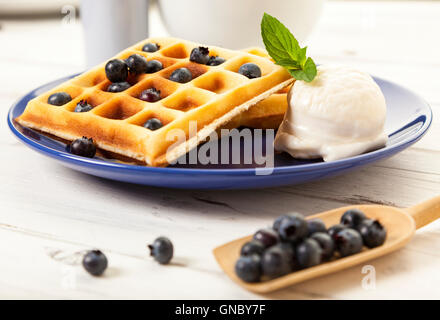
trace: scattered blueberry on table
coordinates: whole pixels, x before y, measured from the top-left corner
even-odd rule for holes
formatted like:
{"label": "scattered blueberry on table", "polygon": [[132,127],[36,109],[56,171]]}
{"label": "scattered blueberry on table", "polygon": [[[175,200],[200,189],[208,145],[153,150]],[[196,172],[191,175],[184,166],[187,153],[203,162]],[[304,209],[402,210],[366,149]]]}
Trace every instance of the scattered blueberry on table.
{"label": "scattered blueberry on table", "polygon": [[96,152],[96,147],[94,143],[92,138],[88,139],[87,137],[82,137],[82,138],[74,140],[70,145],[70,151],[71,153],[76,155],[85,157],[92,158],[95,156]]}
{"label": "scattered blueberry on table", "polygon": [[204,64],[206,65],[210,59],[209,54],[209,49],[206,47],[200,47],[192,49],[190,56],[190,61],[195,62],[200,64]]}
{"label": "scattered blueberry on table", "polygon": [[246,282],[258,282],[272,279],[283,276],[295,271],[315,266],[325,262],[355,254],[361,252],[365,247],[372,248],[382,245],[386,239],[386,228],[377,220],[370,219],[361,211],[356,209],[346,210],[342,216],[339,224],[334,225],[327,229],[323,221],[319,219],[307,220],[300,214],[289,214],[278,217],[274,222],[272,228],[259,229],[254,235],[252,240],[247,242],[241,247],[240,256],[235,265],[235,273],[242,280]]}
{"label": "scattered blueberry on table", "polygon": [[173,71],[169,79],[172,81],[180,83],[186,83],[192,80],[192,75],[190,71],[186,68],[180,68]]}
{"label": "scattered blueberry on table", "polygon": [[172,258],[174,249],[172,243],[168,238],[164,237],[160,237],[156,239],[155,239],[153,243],[153,244],[147,246],[150,250],[150,254],[158,263],[163,264],[168,264]]}
{"label": "scattered blueberry on table", "polygon": [[261,77],[262,74],[260,69],[256,64],[252,63],[245,63],[239,68],[238,73],[245,76],[250,79],[258,78]]}
{"label": "scattered blueberry on table", "polygon": [[145,52],[155,52],[159,50],[160,48],[160,46],[156,43],[147,43],[143,46],[142,50]]}
{"label": "scattered blueberry on table", "polygon": [[94,276],[99,276],[103,274],[106,269],[108,265],[108,261],[105,255],[99,250],[91,250],[86,253],[83,258],[82,263],[83,266],[87,272]]}
{"label": "scattered blueberry on table", "polygon": [[49,96],[47,102],[52,105],[59,106],[61,106],[71,101],[72,99],[70,95],[68,93],[64,92],[58,92]]}

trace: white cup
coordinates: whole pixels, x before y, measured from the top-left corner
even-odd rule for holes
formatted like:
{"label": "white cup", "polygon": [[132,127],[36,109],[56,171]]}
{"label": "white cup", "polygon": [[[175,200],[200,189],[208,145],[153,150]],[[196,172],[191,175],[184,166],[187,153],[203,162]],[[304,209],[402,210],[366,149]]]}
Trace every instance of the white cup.
{"label": "white cup", "polygon": [[254,46],[262,46],[260,24],[264,11],[274,16],[287,26],[301,43],[310,33],[318,20],[322,10],[324,0],[159,0],[161,14],[169,32],[173,36],[201,43],[210,44],[235,49],[239,49]]}
{"label": "white cup", "polygon": [[148,37],[148,0],[81,0],[81,19],[83,24],[86,52],[87,66],[91,67],[108,59],[129,46]]}

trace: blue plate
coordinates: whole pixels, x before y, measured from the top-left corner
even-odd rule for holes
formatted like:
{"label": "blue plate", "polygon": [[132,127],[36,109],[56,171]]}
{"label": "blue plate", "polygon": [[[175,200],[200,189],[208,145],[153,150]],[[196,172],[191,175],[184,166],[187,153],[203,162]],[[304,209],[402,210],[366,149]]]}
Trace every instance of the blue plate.
{"label": "blue plate", "polygon": [[42,86],[30,92],[17,101],[10,109],[7,121],[12,132],[27,146],[47,156],[72,169],[100,177],[132,183],[164,187],[192,189],[234,189],[267,187],[301,183],[335,175],[348,171],[378,160],[394,155],[419,140],[426,132],[432,122],[432,112],[428,104],[420,97],[408,90],[396,84],[379,78],[375,78],[385,96],[388,108],[387,112],[386,131],[389,135],[389,140],[387,146],[381,149],[364,154],[341,160],[330,162],[324,162],[317,160],[302,160],[294,159],[285,154],[276,154],[274,167],[272,173],[267,175],[261,175],[261,169],[255,163],[238,165],[215,165],[205,166],[201,164],[172,166],[164,168],[151,167],[121,163],[114,161],[97,158],[91,159],[73,155],[68,152],[65,144],[50,138],[36,131],[24,128],[13,120],[23,112],[28,101],[59,84],[73,77],[69,76]]}

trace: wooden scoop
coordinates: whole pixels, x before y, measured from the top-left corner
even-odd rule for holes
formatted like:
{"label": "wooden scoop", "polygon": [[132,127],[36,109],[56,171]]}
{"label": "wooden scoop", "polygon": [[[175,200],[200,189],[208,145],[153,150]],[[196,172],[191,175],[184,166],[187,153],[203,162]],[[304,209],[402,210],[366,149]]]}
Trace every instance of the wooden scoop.
{"label": "wooden scoop", "polygon": [[244,282],[237,277],[234,270],[235,264],[239,256],[240,250],[243,244],[253,238],[249,236],[232,241],[214,249],[213,253],[220,266],[230,278],[244,287],[249,290],[260,293],[268,293],[306,280],[342,270],[350,267],[384,255],[403,247],[412,237],[416,229],[418,229],[432,222],[440,217],[440,196],[439,196],[420,204],[407,209],[401,209],[388,206],[374,205],[362,205],[343,207],[307,217],[307,219],[319,218],[323,220],[327,227],[339,223],[342,214],[347,210],[353,208],[357,208],[361,210],[370,218],[377,219],[384,225],[387,230],[387,238],[385,242],[382,246],[372,249],[368,249],[364,248],[362,252],[348,257],[336,259],[313,267],[293,272],[282,277],[267,281],[256,283],[248,283]]}

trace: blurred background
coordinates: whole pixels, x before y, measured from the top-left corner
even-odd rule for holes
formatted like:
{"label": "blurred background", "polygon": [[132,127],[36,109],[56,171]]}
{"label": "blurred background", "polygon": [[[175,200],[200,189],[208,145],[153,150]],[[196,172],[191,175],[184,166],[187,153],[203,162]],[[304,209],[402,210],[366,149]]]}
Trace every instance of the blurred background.
{"label": "blurred background", "polygon": [[[3,16],[8,16],[8,15],[12,16],[29,14],[36,15],[34,14],[49,15],[56,15],[60,13],[60,9],[65,5],[71,5],[79,7],[80,3],[80,0],[0,0],[0,10]],[[351,2],[356,1],[363,1],[361,0],[336,0],[339,1],[347,1]],[[389,0],[387,1],[392,1],[396,2],[403,0]],[[378,1],[382,2],[385,0],[369,0],[372,1]],[[420,1],[418,0],[404,0],[402,1]],[[438,0],[429,0],[432,1],[440,1]],[[151,1],[155,3],[155,0]]]}

